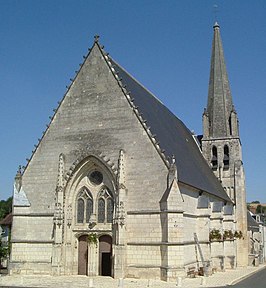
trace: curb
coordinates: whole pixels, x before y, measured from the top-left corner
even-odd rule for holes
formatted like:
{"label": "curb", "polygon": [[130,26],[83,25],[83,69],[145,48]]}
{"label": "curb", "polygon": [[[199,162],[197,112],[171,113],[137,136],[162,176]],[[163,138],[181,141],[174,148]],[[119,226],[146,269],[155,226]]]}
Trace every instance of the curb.
{"label": "curb", "polygon": [[232,285],[238,284],[237,283],[246,279],[260,271],[266,268],[266,264],[262,264],[262,267],[260,267],[256,270],[249,273],[245,275],[241,276],[238,278],[234,280],[229,283],[230,287]]}

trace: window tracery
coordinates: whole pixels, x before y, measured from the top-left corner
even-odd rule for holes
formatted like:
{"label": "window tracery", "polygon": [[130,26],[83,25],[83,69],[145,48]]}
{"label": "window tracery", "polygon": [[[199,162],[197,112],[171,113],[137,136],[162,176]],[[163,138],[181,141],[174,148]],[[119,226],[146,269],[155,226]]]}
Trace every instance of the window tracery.
{"label": "window tracery", "polygon": [[114,204],[111,191],[106,187],[105,187],[100,191],[98,201],[98,222],[101,223],[112,223],[113,217]]}
{"label": "window tracery", "polygon": [[91,194],[89,190],[85,187],[84,186],[78,194],[77,201],[77,223],[89,223],[91,215],[92,215],[93,211],[93,199]]}

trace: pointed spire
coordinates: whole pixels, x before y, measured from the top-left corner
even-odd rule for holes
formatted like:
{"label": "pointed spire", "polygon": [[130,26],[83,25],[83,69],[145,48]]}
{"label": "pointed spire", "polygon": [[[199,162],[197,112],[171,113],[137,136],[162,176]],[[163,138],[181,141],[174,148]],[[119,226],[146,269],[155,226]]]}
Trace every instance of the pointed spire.
{"label": "pointed spire", "polygon": [[212,45],[212,50],[211,63],[209,83],[208,100],[207,109],[205,113],[208,117],[208,121],[209,127],[203,130],[208,131],[209,137],[221,137],[232,136],[231,118],[231,114],[234,109],[233,106],[232,99],[226,67],[225,62],[221,38],[220,33],[220,26],[216,21],[214,25],[214,33]]}

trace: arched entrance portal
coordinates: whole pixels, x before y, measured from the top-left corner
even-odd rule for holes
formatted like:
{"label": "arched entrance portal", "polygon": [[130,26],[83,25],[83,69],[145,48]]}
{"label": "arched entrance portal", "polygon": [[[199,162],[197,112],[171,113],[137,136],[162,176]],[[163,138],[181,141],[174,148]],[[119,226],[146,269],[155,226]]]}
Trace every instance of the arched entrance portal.
{"label": "arched entrance portal", "polygon": [[78,274],[81,275],[87,275],[88,273],[88,246],[87,235],[83,235],[79,237],[78,242],[79,243],[78,248]]}
{"label": "arched entrance portal", "polygon": [[99,238],[99,269],[99,275],[106,276],[112,276],[112,237],[108,235],[104,235],[100,237]]}

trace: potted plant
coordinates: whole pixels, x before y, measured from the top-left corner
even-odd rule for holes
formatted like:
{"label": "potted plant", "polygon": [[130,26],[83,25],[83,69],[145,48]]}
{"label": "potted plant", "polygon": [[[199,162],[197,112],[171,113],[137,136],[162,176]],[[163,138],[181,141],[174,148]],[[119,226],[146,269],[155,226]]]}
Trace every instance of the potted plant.
{"label": "potted plant", "polygon": [[221,230],[216,229],[212,229],[209,234],[209,237],[210,241],[217,240],[217,241],[221,241],[222,239],[222,235],[220,231]]}
{"label": "potted plant", "polygon": [[232,230],[224,230],[223,237],[224,240],[233,240],[234,236],[234,234]]}
{"label": "potted plant", "polygon": [[235,238],[239,239],[243,239],[244,238],[243,235],[242,231],[238,230],[240,231],[235,231],[234,236]]}
{"label": "potted plant", "polygon": [[95,244],[97,247],[98,241],[97,234],[95,233],[91,233],[89,234],[88,235],[87,240],[89,244]]}

